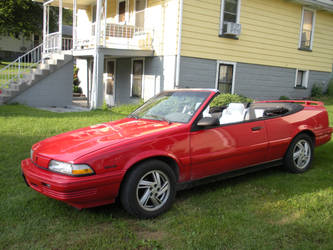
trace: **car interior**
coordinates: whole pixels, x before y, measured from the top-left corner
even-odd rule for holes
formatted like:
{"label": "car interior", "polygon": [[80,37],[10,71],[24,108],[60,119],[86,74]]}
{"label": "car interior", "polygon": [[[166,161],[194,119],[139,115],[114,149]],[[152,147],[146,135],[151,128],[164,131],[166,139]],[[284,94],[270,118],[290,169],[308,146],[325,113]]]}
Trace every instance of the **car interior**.
{"label": "car interior", "polygon": [[269,103],[230,103],[229,105],[223,106],[212,107],[208,106],[202,113],[202,117],[214,117],[219,119],[220,125],[243,122],[248,121],[260,119],[267,119],[291,114],[299,111],[303,109],[303,106],[295,103],[267,102]]}

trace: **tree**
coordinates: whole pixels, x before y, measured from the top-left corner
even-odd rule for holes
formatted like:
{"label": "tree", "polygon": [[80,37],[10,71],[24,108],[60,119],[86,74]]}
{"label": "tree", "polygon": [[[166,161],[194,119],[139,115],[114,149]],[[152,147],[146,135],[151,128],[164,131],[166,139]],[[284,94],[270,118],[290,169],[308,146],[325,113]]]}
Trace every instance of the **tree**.
{"label": "tree", "polygon": [[[5,34],[17,38],[21,35],[28,37],[30,37],[32,33],[37,34],[41,34],[43,29],[43,7],[42,3],[33,2],[32,0],[0,0],[0,34]],[[53,32],[57,30],[58,12],[58,7],[50,7],[50,32]],[[64,24],[71,25],[72,11],[64,8],[63,14]]]}

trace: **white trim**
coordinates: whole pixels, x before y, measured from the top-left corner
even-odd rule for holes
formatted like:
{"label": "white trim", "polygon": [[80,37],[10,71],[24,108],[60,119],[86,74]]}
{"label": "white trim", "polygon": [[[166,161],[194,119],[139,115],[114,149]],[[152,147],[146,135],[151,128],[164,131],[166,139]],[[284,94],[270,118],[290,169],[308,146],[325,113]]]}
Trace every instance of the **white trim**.
{"label": "white trim", "polygon": [[307,88],[308,88],[309,76],[309,70],[296,69],[295,75],[294,86],[295,88],[299,87],[297,86],[297,81],[298,71],[303,71],[302,84],[300,87]]}
{"label": "white trim", "polygon": [[73,0],[73,26],[72,33],[73,31],[72,35],[73,43],[72,48],[73,50],[76,49],[77,37],[77,0]]}
{"label": "white trim", "polygon": [[[117,0],[116,3],[116,13],[115,20],[117,24],[127,24],[129,21],[129,0]],[[119,3],[121,2],[125,2],[125,21],[123,22],[119,22]]]}
{"label": "white trim", "polygon": [[106,35],[107,19],[107,0],[104,0],[104,15],[103,30],[103,47],[106,47]]}
{"label": "white trim", "polygon": [[304,20],[304,11],[307,10],[313,12],[312,26],[310,42],[310,50],[312,50],[313,42],[314,38],[314,34],[316,19],[316,10],[308,7],[303,6],[302,9],[301,23],[300,24],[299,39],[298,48],[301,49],[302,49],[301,44],[302,35]]}
{"label": "white trim", "polygon": [[58,44],[59,48],[58,48],[60,52],[62,49],[62,34],[63,30],[62,27],[63,19],[62,21],[63,17],[63,0],[59,0],[59,6],[58,10],[59,12],[58,21],[59,37]]}
{"label": "white trim", "polygon": [[[219,31],[219,35],[222,36],[223,34],[223,30],[224,16],[224,12],[225,0],[221,0],[220,17]],[[241,0],[238,0],[237,5],[237,10],[236,23],[240,24],[240,14],[241,4]]]}
{"label": "white trim", "polygon": [[232,65],[233,66],[233,70],[232,83],[231,94],[234,94],[235,86],[235,76],[237,64],[236,62],[232,62],[224,61],[217,60],[216,73],[216,75],[215,88],[218,89],[219,72],[219,68],[220,64],[228,65]]}
{"label": "white trim", "polygon": [[177,50],[176,67],[176,77],[174,85],[174,88],[178,88],[179,87],[180,71],[180,65],[181,53],[182,35],[182,31],[183,13],[183,0],[180,0],[179,13],[180,11],[179,16],[178,33],[178,39]]}
{"label": "white trim", "polygon": [[145,78],[145,58],[143,57],[140,57],[136,58],[131,58],[131,67],[130,84],[130,97],[132,97],[132,93],[133,79],[133,65],[134,61],[138,60],[142,60],[143,61],[143,65],[142,80],[142,87],[141,98],[144,99],[144,95],[145,81],[144,82]]}

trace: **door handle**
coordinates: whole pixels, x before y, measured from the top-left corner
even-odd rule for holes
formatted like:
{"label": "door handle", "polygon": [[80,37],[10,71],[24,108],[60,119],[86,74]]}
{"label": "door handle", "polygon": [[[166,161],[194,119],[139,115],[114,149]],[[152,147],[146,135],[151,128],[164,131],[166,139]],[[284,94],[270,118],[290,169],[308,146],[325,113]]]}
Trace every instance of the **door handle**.
{"label": "door handle", "polygon": [[260,126],[256,127],[252,127],[251,130],[254,131],[258,131],[262,129],[262,127]]}

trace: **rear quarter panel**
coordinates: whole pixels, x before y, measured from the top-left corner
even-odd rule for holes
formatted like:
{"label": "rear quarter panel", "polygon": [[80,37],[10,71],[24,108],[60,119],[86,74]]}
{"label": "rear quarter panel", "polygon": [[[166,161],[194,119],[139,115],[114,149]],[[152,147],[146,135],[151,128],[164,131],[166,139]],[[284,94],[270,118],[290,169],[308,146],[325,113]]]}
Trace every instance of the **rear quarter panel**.
{"label": "rear quarter panel", "polygon": [[269,160],[273,160],[283,158],[286,151],[290,143],[295,136],[303,131],[308,131],[312,132],[315,136],[316,140],[316,146],[322,144],[318,139],[323,130],[327,130],[328,126],[328,119],[327,112],[325,108],[320,106],[305,106],[303,110],[293,114],[276,118],[269,119],[265,121],[267,133],[267,137],[269,142],[269,147],[268,156]]}

